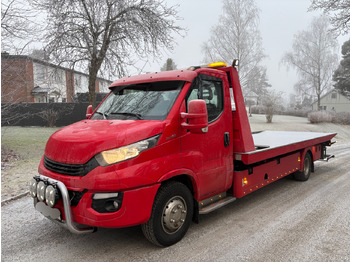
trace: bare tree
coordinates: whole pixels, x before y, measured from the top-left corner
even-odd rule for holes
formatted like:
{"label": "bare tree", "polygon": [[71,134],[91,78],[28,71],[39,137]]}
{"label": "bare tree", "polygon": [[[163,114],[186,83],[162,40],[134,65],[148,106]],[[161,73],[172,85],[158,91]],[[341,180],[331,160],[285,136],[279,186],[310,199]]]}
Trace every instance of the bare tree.
{"label": "bare tree", "polygon": [[121,77],[125,75],[127,66],[133,64],[132,57],[145,58],[149,55],[154,55],[162,49],[171,47],[173,40],[172,33],[181,31],[180,27],[176,26],[177,13],[174,7],[169,7],[161,0],[105,0],[101,1],[89,0],[58,0],[54,1],[48,0],[41,1],[37,0],[32,0],[37,8],[44,9],[48,15],[48,24],[46,38],[47,44],[46,48],[53,59],[60,63],[68,63],[73,68],[77,66],[89,71],[89,102],[95,107],[96,103],[95,82],[99,73],[108,71]]}
{"label": "bare tree", "polygon": [[[227,62],[231,62],[235,58],[239,59],[240,63],[238,70],[242,87],[244,92],[251,90],[259,94],[268,87],[266,75],[266,68],[259,65],[266,56],[263,51],[262,44],[262,40],[258,26],[259,24],[259,11],[254,0],[224,0],[223,15],[219,20],[219,24],[212,29],[210,38],[203,46],[203,51],[205,55],[205,62],[210,62],[220,60]],[[259,86],[259,88],[254,87]]]}
{"label": "bare tree", "polygon": [[36,30],[37,23],[34,23],[36,13],[29,6],[26,0],[5,0],[1,2],[1,47],[2,51],[11,52],[17,54],[21,54],[26,47],[31,43],[35,41],[38,30]]}
{"label": "bare tree", "polygon": [[18,70],[18,66],[16,61],[7,59],[10,52],[19,55],[33,42],[37,39],[37,34],[35,19],[35,11],[29,8],[29,6],[26,0],[3,0],[1,3],[1,50],[2,54],[1,73],[1,103],[1,124],[15,123],[23,118],[27,117],[28,113],[16,113],[16,109],[19,105],[21,94],[25,93],[24,98],[29,99],[27,95],[29,87],[20,88],[25,81],[26,72],[22,70]]}
{"label": "bare tree", "polygon": [[295,68],[299,76],[299,80],[294,87],[300,93],[309,96],[311,95],[317,98],[318,108],[320,108],[320,98],[323,93],[331,87],[332,75],[337,65],[338,58],[337,53],[337,43],[335,34],[329,30],[330,23],[326,17],[322,16],[318,18],[314,18],[308,30],[302,31],[298,33],[294,36],[294,40],[291,52],[287,52],[282,59],[282,62],[289,67]]}
{"label": "bare tree", "polygon": [[162,66],[160,70],[163,71],[167,71],[174,70],[178,67],[177,66],[173,60],[174,59],[169,58],[165,61],[167,62]]}
{"label": "bare tree", "polygon": [[333,27],[333,28],[335,32],[344,34],[348,33],[350,29],[350,1],[348,0],[331,0],[333,1],[325,0],[312,0],[312,1],[311,5],[309,9],[311,10],[315,10],[322,9],[324,13],[330,17],[330,21]]}

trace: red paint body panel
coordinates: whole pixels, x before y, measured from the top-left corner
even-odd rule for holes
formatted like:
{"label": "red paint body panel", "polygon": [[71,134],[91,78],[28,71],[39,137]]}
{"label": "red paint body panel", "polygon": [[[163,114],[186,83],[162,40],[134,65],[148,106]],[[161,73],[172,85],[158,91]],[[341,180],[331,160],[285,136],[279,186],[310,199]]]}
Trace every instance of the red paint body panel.
{"label": "red paint body panel", "polygon": [[[186,176],[192,184],[194,198],[199,201],[233,188],[233,195],[239,198],[304,167],[301,160],[307,151],[312,152],[314,161],[321,157],[321,144],[330,140],[336,134],[325,134],[306,139],[283,143],[279,146],[269,146],[262,149],[256,149],[256,135],[252,136],[236,68],[228,67],[217,69],[200,68],[195,71],[182,70],[163,72],[125,78],[115,81],[110,87],[158,81],[186,81],[165,121],[143,120],[85,120],[66,127],[53,134],[48,141],[45,150],[46,157],[58,163],[80,165],[86,163],[100,152],[125,146],[160,134],[157,145],[142,152],[135,158],[107,166],[98,166],[84,176],[80,177],[55,173],[45,168],[43,157],[38,170],[40,174],[63,182],[69,191],[85,192],[78,204],[71,209],[74,222],[97,227],[125,227],[144,223],[149,219],[155,195],[162,183],[179,176]],[[215,119],[209,122],[207,131],[200,134],[192,133],[181,125],[186,119],[181,118],[181,113],[187,113],[186,97],[191,89],[195,79],[198,75],[204,75],[208,78],[220,78],[223,84],[223,99],[224,109]],[[123,192],[123,200],[121,209],[111,213],[99,213],[91,208],[93,193]],[[262,162],[253,166],[251,172],[247,168],[242,171],[234,171],[234,161],[240,161],[246,165]],[[230,88],[234,96],[235,110],[231,109]],[[64,218],[62,203],[58,203],[56,207],[60,209]],[[248,182],[243,184],[244,178]]]}
{"label": "red paint body panel", "polygon": [[254,144],[251,133],[251,130],[246,110],[242,91],[237,70],[231,66],[226,68],[222,68],[218,69],[227,73],[231,80],[231,84],[230,88],[232,88],[233,96],[235,104],[235,111],[232,111],[233,135],[233,152],[249,152],[255,150]]}
{"label": "red paint body panel", "polygon": [[123,203],[121,209],[116,212],[100,214],[91,208],[92,198],[92,193],[85,193],[77,207],[73,208],[74,219],[77,223],[87,225],[93,225],[97,227],[106,227],[110,228],[121,227],[125,227],[137,225],[147,222],[151,214],[152,207],[154,198],[160,185],[160,184],[149,186],[131,190],[124,191]]}
{"label": "red paint body panel", "polygon": [[[73,219],[76,223],[86,225],[92,225],[96,227],[114,228],[119,227],[126,227],[138,225],[147,222],[151,214],[152,207],[154,198],[160,185],[159,183],[154,185],[130,190],[124,192],[123,201],[121,209],[116,212],[100,214],[91,208],[92,198],[93,192],[85,193],[77,206],[72,208]],[[61,211],[64,221],[65,219],[62,201],[60,201],[55,207]]]}
{"label": "red paint body panel", "polygon": [[130,144],[153,136],[162,133],[164,129],[165,123],[158,121],[149,121],[143,120],[139,121],[131,120],[83,120],[61,129],[54,133],[48,140],[45,150],[45,155],[49,158],[57,162],[72,164],[83,164],[89,161],[94,156],[102,151],[112,149]]}
{"label": "red paint body panel", "polygon": [[[242,172],[236,172],[234,178],[234,196],[238,198],[242,197],[257,190],[258,189],[295,172],[301,169],[301,162],[297,160],[299,159],[302,153],[298,152],[293,154],[280,158],[278,163],[277,160],[275,160],[258,166],[253,168],[251,174],[248,173],[248,169]],[[243,184],[243,179],[247,177],[247,184]]]}

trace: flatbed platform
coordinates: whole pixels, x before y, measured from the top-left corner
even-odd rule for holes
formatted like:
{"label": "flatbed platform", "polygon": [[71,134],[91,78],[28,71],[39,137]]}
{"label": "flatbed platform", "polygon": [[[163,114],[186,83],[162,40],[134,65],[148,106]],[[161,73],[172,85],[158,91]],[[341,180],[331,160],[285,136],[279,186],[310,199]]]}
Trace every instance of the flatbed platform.
{"label": "flatbed platform", "polygon": [[258,132],[255,132],[252,134],[255,146],[255,150],[250,152],[242,153],[235,153],[235,160],[240,160],[246,164],[251,164],[281,155],[287,154],[304,148],[316,145],[322,143],[330,141],[337,133],[328,133],[306,132],[275,131],[262,131]]}

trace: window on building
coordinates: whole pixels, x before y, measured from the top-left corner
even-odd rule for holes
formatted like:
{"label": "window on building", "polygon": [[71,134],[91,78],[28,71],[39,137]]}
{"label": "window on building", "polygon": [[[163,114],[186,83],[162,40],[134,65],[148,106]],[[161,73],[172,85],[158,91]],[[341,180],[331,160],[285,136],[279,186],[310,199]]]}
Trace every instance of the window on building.
{"label": "window on building", "polygon": [[38,64],[36,67],[36,73],[35,77],[36,79],[36,83],[40,85],[41,84],[46,83],[47,73],[47,68],[45,66]]}
{"label": "window on building", "polygon": [[331,98],[334,99],[338,98],[337,97],[337,92],[336,94],[335,92],[331,94]]}

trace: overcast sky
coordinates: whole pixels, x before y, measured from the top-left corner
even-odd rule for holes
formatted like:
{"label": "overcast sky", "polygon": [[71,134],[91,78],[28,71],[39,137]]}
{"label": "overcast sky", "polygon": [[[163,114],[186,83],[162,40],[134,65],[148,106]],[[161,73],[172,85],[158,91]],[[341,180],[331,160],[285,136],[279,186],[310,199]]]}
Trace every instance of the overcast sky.
{"label": "overcast sky", "polygon": [[[290,93],[294,93],[293,85],[297,82],[297,77],[294,70],[287,70],[285,66],[279,64],[284,53],[291,50],[294,34],[300,31],[307,29],[313,17],[319,16],[322,12],[306,12],[310,4],[311,0],[256,0],[257,5],[260,10],[260,29],[263,42],[263,47],[268,57],[263,61],[267,68],[267,74],[269,82],[274,89],[284,92],[287,99]],[[223,12],[222,8],[223,6],[222,0],[167,0],[168,5],[178,4],[179,16],[184,19],[178,23],[188,30],[185,38],[176,37],[177,44],[172,53],[165,54],[158,63],[149,63],[144,67],[143,72],[159,71],[161,66],[163,65],[168,57],[172,58],[179,68],[186,68],[192,65],[201,65],[204,57],[201,51],[201,48],[204,42],[209,39],[211,28],[217,24]],[[340,48],[344,41],[348,40],[350,36],[338,36],[339,48],[339,60],[340,58]]]}

